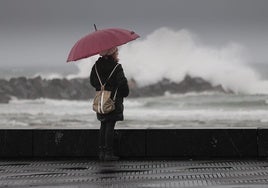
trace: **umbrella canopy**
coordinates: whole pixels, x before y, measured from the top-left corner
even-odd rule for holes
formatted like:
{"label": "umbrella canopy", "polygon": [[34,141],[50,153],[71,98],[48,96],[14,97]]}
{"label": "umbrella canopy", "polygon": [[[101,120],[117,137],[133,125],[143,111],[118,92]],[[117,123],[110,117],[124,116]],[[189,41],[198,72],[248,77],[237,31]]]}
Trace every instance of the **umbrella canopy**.
{"label": "umbrella canopy", "polygon": [[78,41],[76,43],[71,50],[68,57],[67,62],[74,61],[89,57],[100,53],[101,52],[117,46],[119,46],[126,43],[136,39],[140,36],[135,33],[135,32],[119,28],[110,28],[108,29],[98,30],[85,36]]}

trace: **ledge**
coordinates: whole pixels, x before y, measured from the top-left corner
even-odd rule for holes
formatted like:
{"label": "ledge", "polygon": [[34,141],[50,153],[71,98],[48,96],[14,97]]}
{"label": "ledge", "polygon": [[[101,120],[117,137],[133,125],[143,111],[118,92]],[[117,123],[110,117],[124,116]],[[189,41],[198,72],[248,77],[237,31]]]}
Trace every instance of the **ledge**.
{"label": "ledge", "polygon": [[[191,128],[185,129],[115,129],[115,153],[123,158],[255,158],[268,156],[268,129],[260,128],[207,128],[201,129]],[[98,129],[67,129],[35,130],[2,129],[0,132],[0,157],[4,158],[7,157],[97,157],[98,149]]]}

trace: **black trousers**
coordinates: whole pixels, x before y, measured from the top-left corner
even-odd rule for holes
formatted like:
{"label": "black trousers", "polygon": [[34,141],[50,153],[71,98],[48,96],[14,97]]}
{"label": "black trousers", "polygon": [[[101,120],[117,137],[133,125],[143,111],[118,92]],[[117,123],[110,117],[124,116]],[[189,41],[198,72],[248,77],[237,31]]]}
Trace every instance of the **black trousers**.
{"label": "black trousers", "polygon": [[103,121],[105,122],[101,122],[101,125],[99,133],[99,146],[101,147],[105,147],[105,148],[113,150],[114,134],[114,129],[116,122],[117,121]]}

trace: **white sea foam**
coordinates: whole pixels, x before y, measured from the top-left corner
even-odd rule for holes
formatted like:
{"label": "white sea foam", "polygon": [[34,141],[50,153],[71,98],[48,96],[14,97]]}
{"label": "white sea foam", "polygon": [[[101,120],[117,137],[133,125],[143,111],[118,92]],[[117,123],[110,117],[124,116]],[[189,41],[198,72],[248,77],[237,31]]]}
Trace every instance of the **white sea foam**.
{"label": "white sea foam", "polygon": [[143,107],[145,104],[146,103],[139,100],[131,99],[133,100],[126,100],[124,101],[124,105],[130,108],[136,108]]}
{"label": "white sea foam", "polygon": [[261,119],[260,121],[263,123],[268,123],[268,119]]}
{"label": "white sea foam", "polygon": [[83,59],[76,62],[73,62],[78,66],[79,72],[77,74],[73,74],[69,75],[66,77],[67,79],[80,78],[85,78],[89,76],[90,74],[91,68],[96,60],[97,60],[97,58],[95,55],[94,57]]}
{"label": "white sea foam", "polygon": [[171,93],[167,91],[164,93],[164,97],[175,98],[180,97],[195,96],[209,96],[222,95],[222,93],[218,92],[209,91],[201,92],[195,92],[181,93],[183,94],[177,93]]}
{"label": "white sea foam", "polygon": [[88,105],[89,102],[85,101],[75,100],[66,100],[60,99],[62,100],[54,99],[41,98],[37,99],[18,99],[14,97],[8,102],[11,104],[26,104],[24,105],[31,104],[41,104],[53,106],[83,106]]}
{"label": "white sea foam", "polygon": [[34,78],[39,76],[45,79],[49,79],[47,80],[54,79],[60,79],[64,77],[60,74],[58,73],[46,73],[38,72],[40,73],[36,73],[33,77]]}
{"label": "white sea foam", "polygon": [[137,81],[139,85],[146,85],[158,82],[164,78],[167,78],[173,81],[178,82],[182,80],[186,74],[188,74],[201,77],[209,81],[213,84],[220,84],[225,88],[229,88],[236,92],[257,93],[268,93],[268,82],[260,80],[259,74],[250,67],[244,57],[244,47],[236,43],[232,42],[224,45],[220,48],[205,45],[198,41],[197,36],[186,30],[175,31],[167,28],[160,28],[141,40],[130,43],[121,48],[121,61],[125,68],[128,77],[132,77]]}
{"label": "white sea foam", "polygon": [[90,108],[91,110],[91,104],[87,101],[81,101],[59,100],[47,99],[25,100],[19,100],[15,98],[13,98],[9,103],[8,105],[2,106],[2,108],[0,108],[0,114],[23,114],[36,115],[40,115],[40,116],[48,114],[49,115],[57,115],[61,116],[66,115],[87,115],[91,113]]}
{"label": "white sea foam", "polygon": [[222,120],[234,120],[238,121],[253,120],[257,121],[261,119],[266,116],[267,118],[268,114],[268,110],[244,110],[238,111],[218,109],[218,110],[205,109],[185,110],[169,110],[147,109],[131,110],[131,109],[126,112],[126,117],[127,117],[134,120],[136,119],[140,119],[150,121],[158,121],[169,120],[174,122],[179,121],[186,120],[190,121],[197,120],[201,121]]}
{"label": "white sea foam", "polygon": [[[267,95],[208,95],[189,95],[165,96],[150,98],[146,98],[126,99],[124,103],[125,105],[125,121],[119,124],[119,128],[123,127],[134,128],[147,128],[158,127],[167,128],[167,126],[175,128],[182,127],[198,127],[203,126],[216,127],[218,126],[227,127],[235,125],[246,126],[258,126],[267,127],[267,122],[268,112],[267,105],[264,105],[265,101],[267,102]],[[99,123],[96,118],[96,116],[92,109],[92,100],[88,101],[79,101],[59,100],[47,99],[25,100],[20,100],[13,98],[9,104],[0,104],[0,123],[1,127],[44,128],[99,128]]]}

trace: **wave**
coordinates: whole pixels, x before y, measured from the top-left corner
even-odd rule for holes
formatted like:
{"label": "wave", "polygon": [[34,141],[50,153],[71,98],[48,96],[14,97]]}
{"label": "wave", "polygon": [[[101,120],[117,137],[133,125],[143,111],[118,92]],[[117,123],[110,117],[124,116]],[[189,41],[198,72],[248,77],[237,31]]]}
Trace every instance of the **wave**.
{"label": "wave", "polygon": [[91,69],[94,63],[97,59],[97,58],[95,55],[94,57],[83,59],[76,62],[74,63],[77,65],[78,69],[79,70],[77,74],[71,74],[66,76],[67,79],[81,78],[85,78],[89,77]]}
{"label": "wave", "polygon": [[[52,99],[43,98],[37,99],[17,99],[16,97],[12,97],[12,98],[9,102],[9,104],[14,105],[42,105],[52,107],[52,106],[59,107],[72,107],[77,108],[81,107],[82,108],[87,108],[89,111],[93,102],[93,99],[87,100],[72,100]],[[124,101],[124,105],[128,107],[129,108],[137,108],[145,106],[146,102],[146,98],[143,98],[142,100],[129,99]],[[145,99],[145,101],[143,100],[144,99]]]}
{"label": "wave", "polygon": [[[193,95],[183,95],[170,97],[168,96],[142,98],[128,99],[124,102],[126,109],[124,113],[126,121],[122,123],[122,127],[136,128],[158,127],[165,128],[168,126],[175,127],[186,126],[190,127],[195,126],[201,127],[208,126],[214,127],[244,126],[248,127],[257,126],[266,126],[268,121],[267,99],[268,95],[218,95],[207,95],[205,94],[201,96]],[[61,100],[47,99],[21,100],[14,98],[7,104],[0,104],[0,121],[1,127],[16,128],[20,127],[25,128],[77,128],[81,127],[86,128],[99,128],[99,123],[96,119],[95,114],[92,109],[92,100],[80,101]]]}
{"label": "wave", "polygon": [[[174,105],[178,107],[178,104],[189,104],[195,106],[203,105],[224,107],[223,106],[251,107],[256,106],[260,107],[268,105],[267,95],[249,95],[231,94],[227,94],[215,92],[204,92],[196,93],[198,92],[193,92],[182,94],[172,94],[167,92],[162,96],[148,97],[134,98],[130,98],[124,101],[124,105],[130,108],[138,108],[148,106],[156,106],[169,107]],[[53,99],[44,98],[32,99],[19,99],[15,97],[12,97],[8,104],[21,105],[45,105],[52,106],[85,107],[89,107],[92,103],[93,99],[85,100],[75,100]]]}
{"label": "wave", "polygon": [[[267,101],[263,100],[243,101],[244,100],[238,101],[234,100],[222,102],[219,100],[210,99],[209,102],[205,100],[196,100],[199,98],[188,98],[176,100],[162,97],[157,100],[154,98],[129,99],[124,102],[126,108],[125,113],[128,115],[135,115],[144,118],[148,117],[154,119],[158,117],[164,117],[168,118],[171,117],[181,119],[179,118],[196,117],[208,117],[212,118],[234,119],[238,116],[245,118],[249,117],[253,118],[259,117],[262,119],[268,115],[267,106]],[[54,115],[58,114],[59,115],[69,114],[72,116],[80,115],[95,114],[91,109],[92,103],[91,101],[81,101],[59,100],[47,99],[25,100],[19,100],[13,98],[8,105],[1,106],[1,114],[12,113],[18,113],[21,115],[33,114],[44,115],[49,114]],[[213,103],[218,107],[216,108],[210,108]],[[261,108],[265,102],[266,108]],[[249,108],[256,105],[259,108]],[[188,108],[189,105],[195,108]],[[226,108],[226,106],[230,106],[232,108]],[[202,104],[201,108],[198,104]],[[173,105],[177,108],[172,108]]]}
{"label": "wave", "polygon": [[40,76],[41,77],[44,79],[49,79],[47,80],[55,79],[59,79],[63,78],[63,75],[58,73],[42,73],[40,72],[35,74],[32,76],[27,78],[35,78]]}
{"label": "wave", "polygon": [[[203,93],[177,94],[169,94],[162,96],[156,97],[140,98],[131,100],[131,102],[137,101],[137,107],[151,108],[168,109],[174,109],[172,110],[181,109],[212,109],[216,110],[221,109],[243,110],[252,109],[267,109],[268,105],[267,95],[250,95],[232,94],[228,94],[208,92]],[[126,106],[131,108],[133,106]]]}
{"label": "wave", "polygon": [[173,98],[181,97],[194,96],[209,96],[222,95],[226,95],[225,93],[213,91],[196,92],[180,93],[171,93],[167,91],[164,93],[164,97]]}
{"label": "wave", "polygon": [[207,122],[205,121],[220,121],[224,120],[233,121],[259,121],[261,120],[266,122],[268,114],[267,110],[243,110],[239,111],[235,110],[222,110],[198,109],[192,110],[194,109],[184,110],[172,110],[164,109],[166,110],[153,109],[147,110],[149,109],[141,109],[137,110],[129,110],[126,114],[126,119],[135,121],[136,120],[156,121],[167,120],[175,122],[184,121],[193,121],[195,120]]}
{"label": "wave", "polygon": [[89,101],[73,100],[54,99],[41,98],[39,99],[17,99],[16,97],[12,97],[12,98],[9,102],[9,104],[25,105],[29,104],[36,105],[41,105],[58,106],[75,106],[73,107],[82,106],[88,106],[90,102]]}
{"label": "wave", "polygon": [[188,74],[194,77],[200,77],[211,82],[212,84],[216,85],[220,84],[226,89],[230,89],[235,92],[250,93],[268,93],[268,82],[260,79],[260,74],[250,67],[244,54],[246,50],[243,46],[235,42],[231,42],[219,48],[219,47],[208,46],[200,42],[197,36],[187,30],[181,30],[177,31],[166,28],[160,28],[152,33],[142,40],[136,41],[122,47],[121,52],[121,60],[125,68],[127,76],[135,79],[139,85],[146,85],[158,82],[164,78],[166,78],[175,82],[180,82],[186,74]]}

